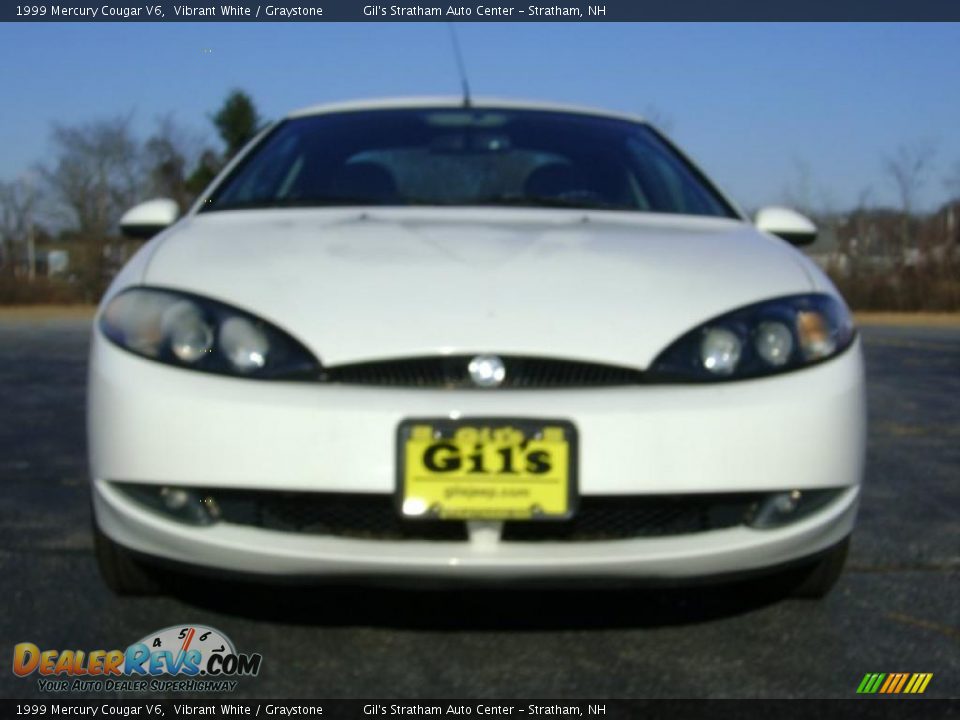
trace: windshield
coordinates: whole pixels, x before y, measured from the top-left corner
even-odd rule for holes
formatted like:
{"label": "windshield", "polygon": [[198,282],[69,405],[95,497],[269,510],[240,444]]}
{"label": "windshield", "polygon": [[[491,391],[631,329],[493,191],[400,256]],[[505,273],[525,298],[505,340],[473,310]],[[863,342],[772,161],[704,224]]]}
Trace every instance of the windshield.
{"label": "windshield", "polygon": [[663,140],[644,124],[617,119],[562,112],[487,108],[480,109],[420,108],[345,112],[293,118],[281,123],[244,159],[206,201],[204,210],[305,206],[361,206],[386,205],[563,207],[735,217],[735,213],[706,180]]}

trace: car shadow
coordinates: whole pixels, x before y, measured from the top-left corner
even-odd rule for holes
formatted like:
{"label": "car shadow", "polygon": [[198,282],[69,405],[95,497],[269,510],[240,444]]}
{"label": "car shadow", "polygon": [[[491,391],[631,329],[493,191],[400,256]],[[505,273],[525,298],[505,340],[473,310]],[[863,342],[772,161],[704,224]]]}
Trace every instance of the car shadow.
{"label": "car shadow", "polygon": [[787,571],[766,577],[718,584],[678,587],[614,587],[603,585],[581,589],[476,585],[439,589],[351,584],[301,586],[275,585],[214,579],[170,578],[171,595],[187,605],[242,618],[297,625],[337,627],[366,626],[439,631],[472,630],[529,630],[638,628],[702,623],[747,613],[788,599],[798,576]]}

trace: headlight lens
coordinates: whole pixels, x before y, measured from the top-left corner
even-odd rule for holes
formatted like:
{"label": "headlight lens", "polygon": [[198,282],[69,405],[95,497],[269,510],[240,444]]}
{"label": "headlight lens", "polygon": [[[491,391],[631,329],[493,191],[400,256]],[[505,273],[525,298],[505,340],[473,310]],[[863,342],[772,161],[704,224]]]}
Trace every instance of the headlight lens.
{"label": "headlight lens", "polygon": [[265,365],[270,354],[269,341],[265,333],[252,322],[244,318],[232,317],[222,323],[219,335],[221,349],[234,368],[245,374],[257,371]]}
{"label": "headlight lens", "polygon": [[812,360],[828,357],[836,350],[836,340],[828,325],[827,321],[823,315],[814,311],[802,311],[797,314],[797,328],[801,347],[806,358]]}
{"label": "headlight lens", "polygon": [[708,371],[718,376],[724,376],[732,374],[735,370],[741,355],[741,341],[733,331],[722,328],[710,328],[704,331],[703,338],[700,345],[700,358],[702,366]]}
{"label": "headlight lens", "polygon": [[793,335],[790,329],[785,323],[778,321],[764,321],[759,324],[755,333],[754,345],[759,356],[772,367],[780,367],[786,364],[792,356],[794,344]]}
{"label": "headlight lens", "polygon": [[220,302],[177,291],[144,287],[136,287],[124,291],[111,299],[101,315],[99,325],[104,335],[119,346],[141,356],[174,365],[214,373],[260,378],[285,378],[315,376],[320,372],[319,362],[306,348],[283,331],[261,319]]}
{"label": "headlight lens", "polygon": [[192,301],[184,300],[174,304],[165,310],[161,322],[162,335],[169,338],[170,349],[177,358],[186,363],[195,363],[211,350],[213,345],[213,331],[203,318],[201,309]]}
{"label": "headlight lens", "polygon": [[655,360],[647,374],[651,380],[680,381],[705,381],[757,377],[800,368],[837,355],[852,344],[855,334],[851,315],[841,300],[827,294],[806,294],[781,298],[748,306],[720,316],[685,334],[673,343]]}

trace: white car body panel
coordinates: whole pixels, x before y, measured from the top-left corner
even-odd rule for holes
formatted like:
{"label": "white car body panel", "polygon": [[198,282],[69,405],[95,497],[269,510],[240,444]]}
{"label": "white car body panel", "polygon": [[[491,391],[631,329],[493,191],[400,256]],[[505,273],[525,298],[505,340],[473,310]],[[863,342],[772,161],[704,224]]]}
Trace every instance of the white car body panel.
{"label": "white car body panel", "polygon": [[[357,111],[401,109],[416,107],[445,108],[449,109],[464,108],[463,96],[420,96],[349,100],[308,106],[289,113],[288,117],[293,118],[325,114]],[[471,107],[475,109],[493,108],[535,110],[578,114],[621,119],[633,122],[645,122],[640,115],[572,104],[481,96],[471,98]]]}
{"label": "white car body panel", "polygon": [[[853,347],[835,361],[782,377],[727,384],[498,391],[384,388],[290,382],[261,382],[214,376],[164,366],[119,349],[98,337],[92,350],[90,420],[111,430],[92,436],[91,459],[95,478],[165,484],[293,490],[393,493],[396,482],[396,427],[409,417],[539,417],[569,419],[577,428],[580,447],[579,486],[584,495],[707,493],[839,486],[861,475],[865,425],[860,346]],[[681,453],[677,448],[678,438],[688,438]]]}
{"label": "white car body panel", "polygon": [[382,358],[454,353],[487,352],[589,360],[643,368],[675,338],[713,316],[753,302],[812,290],[812,284],[789,246],[733,219],[556,210],[470,209],[357,209],[348,210],[295,210],[227,211],[199,215],[173,229],[152,257],[142,281],[148,285],[192,290],[248,310],[295,334],[326,365]]}

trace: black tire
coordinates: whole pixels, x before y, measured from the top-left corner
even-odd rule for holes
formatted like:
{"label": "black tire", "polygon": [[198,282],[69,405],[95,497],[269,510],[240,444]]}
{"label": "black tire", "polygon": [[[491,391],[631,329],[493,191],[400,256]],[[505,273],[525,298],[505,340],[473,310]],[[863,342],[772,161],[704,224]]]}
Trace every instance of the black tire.
{"label": "black tire", "polygon": [[833,589],[842,573],[847,557],[849,546],[849,536],[824,554],[812,565],[803,571],[799,584],[795,586],[792,593],[794,597],[809,599],[822,599]]}
{"label": "black tire", "polygon": [[95,553],[101,575],[105,583],[115,594],[123,596],[142,596],[159,594],[162,588],[157,570],[146,565],[135,557],[132,553],[112,540],[103,533],[94,521],[93,526]]}

